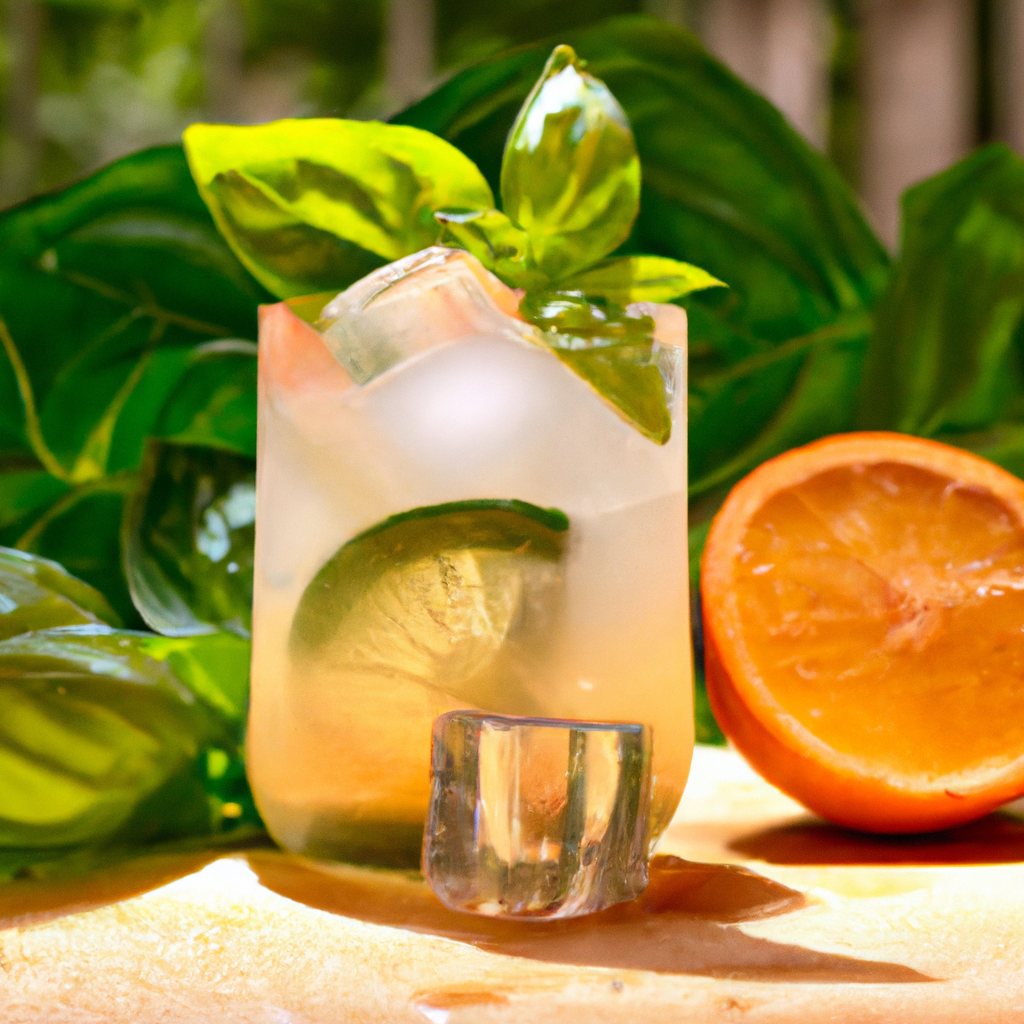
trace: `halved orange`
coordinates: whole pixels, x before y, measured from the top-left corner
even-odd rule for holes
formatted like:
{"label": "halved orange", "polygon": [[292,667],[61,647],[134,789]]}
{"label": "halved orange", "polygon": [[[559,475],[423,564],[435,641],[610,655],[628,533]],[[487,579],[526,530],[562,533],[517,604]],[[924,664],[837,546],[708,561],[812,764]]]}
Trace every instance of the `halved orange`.
{"label": "halved orange", "polygon": [[878,832],[914,832],[944,828],[975,818],[1024,793],[1024,482],[980,457],[936,442],[890,433],[856,433],[826,438],[766,462],[735,486],[712,524],[702,560],[702,593],[707,685],[712,707],[726,735],[763,776],[812,810],[843,826]]}

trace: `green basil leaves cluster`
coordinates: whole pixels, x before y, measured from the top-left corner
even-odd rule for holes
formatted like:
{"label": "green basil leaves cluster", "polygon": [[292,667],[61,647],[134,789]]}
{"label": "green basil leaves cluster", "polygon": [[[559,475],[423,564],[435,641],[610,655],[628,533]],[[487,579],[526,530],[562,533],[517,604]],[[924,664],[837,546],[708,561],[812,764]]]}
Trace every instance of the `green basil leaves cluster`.
{"label": "green basil leaves cluster", "polygon": [[638,256],[604,259],[628,238],[640,206],[641,167],[628,117],[606,86],[583,69],[571,46],[557,46],[515,119],[504,150],[500,179],[503,210],[440,211],[435,215],[445,228],[440,241],[466,249],[509,285],[529,291],[572,292],[623,306],[636,301],[664,302],[722,283],[700,268],[669,258]]}
{"label": "green basil leaves cluster", "polygon": [[0,871],[52,858],[71,850],[93,850],[215,832],[224,802],[211,796],[207,775],[207,756],[214,751],[228,764],[236,750],[245,713],[245,685],[249,646],[244,639],[226,632],[176,639],[118,629],[119,620],[100,593],[47,559],[0,547],[0,779]]}
{"label": "green basil leaves cluster", "polygon": [[603,83],[582,70],[571,47],[558,46],[515,121],[506,146],[501,175],[502,204],[511,221],[526,233],[530,263],[550,281],[559,281],[603,258],[626,239],[638,212],[640,192],[640,164],[629,122],[620,105]]}
{"label": "green basil leaves cluster", "polygon": [[260,824],[245,780],[242,747],[248,678],[256,401],[256,305],[273,298],[241,266],[215,227],[178,146],[135,153],[73,185],[0,213],[0,875],[95,863],[157,841],[206,843]]}
{"label": "green basil leaves cluster", "polygon": [[[578,303],[597,301],[592,324],[629,319],[628,306],[635,301],[666,301],[722,283],[698,267],[666,257],[627,256],[605,259],[629,237],[640,204],[641,166],[628,117],[607,87],[585,70],[570,46],[557,46],[521,108],[508,135],[501,166],[499,211],[487,181],[474,163],[440,137],[406,126],[331,120],[284,121],[249,128],[198,124],[186,130],[184,141],[196,182],[217,224],[242,263],[281,299],[341,289],[372,269],[438,242],[467,250],[507,284],[530,295],[572,295]],[[614,334],[592,333],[593,345],[603,350],[589,360],[578,353],[567,362],[640,431],[660,444],[668,440],[671,422],[652,359],[653,336],[650,318],[636,317],[628,347],[619,345]],[[557,354],[569,347],[549,323],[541,337]],[[603,366],[600,374],[583,370],[596,361]],[[522,307],[528,320],[536,303]],[[644,393],[638,401],[632,393],[640,385]]]}
{"label": "green basil leaves cluster", "polygon": [[524,102],[508,136],[501,168],[501,210],[496,209],[491,188],[475,164],[449,143],[429,132],[403,125],[324,119],[285,120],[253,127],[195,124],[185,131],[184,144],[194,177],[220,231],[240,260],[262,284],[282,299],[344,288],[374,268],[439,242],[466,249],[509,285],[529,291],[570,290],[626,304],[641,299],[663,301],[722,283],[696,267],[669,258],[629,257],[601,262],[628,238],[639,208],[641,167],[628,117],[604,84],[586,72],[570,46],[558,46]]}
{"label": "green basil leaves cluster", "polygon": [[442,238],[468,250],[512,286],[534,291],[551,287],[602,259],[627,239],[639,207],[641,171],[633,136],[625,113],[605,85],[583,70],[570,46],[558,46],[525,101],[508,136],[501,168],[502,213],[495,209],[438,212],[446,230]]}

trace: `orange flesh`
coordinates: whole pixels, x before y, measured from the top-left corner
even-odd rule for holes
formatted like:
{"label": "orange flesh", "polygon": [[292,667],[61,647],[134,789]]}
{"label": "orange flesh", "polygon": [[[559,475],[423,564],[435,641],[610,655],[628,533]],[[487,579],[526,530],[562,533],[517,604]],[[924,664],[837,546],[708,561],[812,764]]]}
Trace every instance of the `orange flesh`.
{"label": "orange flesh", "polygon": [[1024,526],[1015,512],[997,496],[929,470],[894,462],[831,468],[771,495],[747,523],[733,567],[739,632],[751,669],[751,682],[824,744],[887,775],[919,780],[1001,767],[1024,753]]}

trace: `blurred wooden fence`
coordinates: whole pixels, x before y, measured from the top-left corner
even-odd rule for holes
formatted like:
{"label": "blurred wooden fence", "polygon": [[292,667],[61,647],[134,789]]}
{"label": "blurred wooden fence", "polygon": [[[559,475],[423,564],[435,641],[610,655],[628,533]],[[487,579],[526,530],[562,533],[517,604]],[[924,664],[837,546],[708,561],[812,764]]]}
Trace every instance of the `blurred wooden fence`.
{"label": "blurred wooden fence", "polygon": [[[986,132],[1024,152],[1024,0],[849,0],[859,35],[859,187],[869,217],[890,247],[898,245],[899,197],[908,186],[939,171],[967,154]],[[777,105],[810,142],[824,150],[829,138],[837,0],[646,0],[643,7],[651,14],[696,31],[714,54]],[[430,59],[424,56],[422,42],[392,29],[389,38],[392,95],[404,100],[428,88]],[[979,126],[979,53],[987,54],[984,71],[991,96],[989,126]],[[416,9],[418,26],[429,21],[432,0],[390,0],[394,12]]]}
{"label": "blurred wooden fence", "polygon": [[[899,196],[908,186],[945,168],[968,153],[985,133],[1005,140],[1022,153],[1024,148],[1024,0],[859,0],[851,5],[859,29],[860,159],[860,190],[868,215],[890,247],[898,244]],[[829,127],[834,7],[828,0],[704,0],[685,11],[710,48],[738,74],[769,97],[813,144],[825,148]],[[990,125],[979,125],[979,87],[990,89]],[[978,67],[981,53],[987,55],[984,68]]]}

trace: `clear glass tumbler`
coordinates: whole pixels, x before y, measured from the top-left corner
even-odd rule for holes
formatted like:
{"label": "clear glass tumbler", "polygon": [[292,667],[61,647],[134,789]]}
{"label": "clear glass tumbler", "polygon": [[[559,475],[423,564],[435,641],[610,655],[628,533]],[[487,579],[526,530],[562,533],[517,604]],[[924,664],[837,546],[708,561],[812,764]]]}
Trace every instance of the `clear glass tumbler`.
{"label": "clear glass tumbler", "polygon": [[653,731],[650,842],[664,831],[687,779],[693,740],[686,527],[686,319],[676,306],[646,306],[655,326],[651,363],[658,368],[672,425],[667,443],[652,442],[516,315],[519,298],[464,252],[434,247],[377,271],[328,303],[315,330],[283,304],[263,308],[260,337],[259,432],[252,679],[247,758],[258,809],[281,845],[316,856],[388,864],[418,864],[430,793],[431,730],[438,715],[458,711],[643,724]]}

